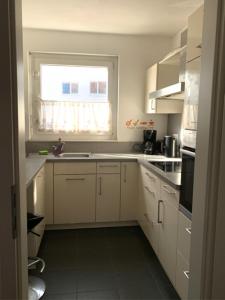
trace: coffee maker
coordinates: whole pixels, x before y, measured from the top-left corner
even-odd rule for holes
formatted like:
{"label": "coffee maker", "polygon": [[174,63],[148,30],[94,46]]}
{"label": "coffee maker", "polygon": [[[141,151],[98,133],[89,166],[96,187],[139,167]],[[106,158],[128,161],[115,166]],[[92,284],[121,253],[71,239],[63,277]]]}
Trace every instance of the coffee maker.
{"label": "coffee maker", "polygon": [[143,148],[144,154],[148,154],[151,155],[155,153],[156,139],[157,131],[152,129],[150,130],[144,130],[143,133],[144,140],[143,144]]}

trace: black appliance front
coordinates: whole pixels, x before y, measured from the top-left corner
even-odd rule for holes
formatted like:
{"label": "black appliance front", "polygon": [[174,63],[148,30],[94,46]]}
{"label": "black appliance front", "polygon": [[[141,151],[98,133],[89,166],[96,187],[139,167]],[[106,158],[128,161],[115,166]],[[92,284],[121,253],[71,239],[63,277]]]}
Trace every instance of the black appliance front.
{"label": "black appliance front", "polygon": [[189,212],[192,213],[193,190],[194,176],[195,155],[194,151],[181,150],[182,154],[182,158],[181,177],[181,186],[180,201],[180,205],[184,208]]}
{"label": "black appliance front", "polygon": [[143,145],[143,149],[145,154],[150,154],[150,155],[155,153],[155,149],[156,141],[157,131],[152,129],[153,130],[144,130],[143,133],[143,138],[144,140]]}

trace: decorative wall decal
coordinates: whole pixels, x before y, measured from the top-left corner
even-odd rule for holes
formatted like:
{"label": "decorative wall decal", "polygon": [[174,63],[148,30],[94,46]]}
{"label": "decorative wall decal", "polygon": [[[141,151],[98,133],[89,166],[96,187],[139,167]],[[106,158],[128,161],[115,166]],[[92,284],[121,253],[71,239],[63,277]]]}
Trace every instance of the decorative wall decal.
{"label": "decorative wall decal", "polygon": [[127,120],[125,124],[126,128],[137,129],[141,129],[145,128],[146,129],[150,129],[154,128],[155,124],[156,123],[152,120],[144,121],[146,120],[138,120],[131,119]]}

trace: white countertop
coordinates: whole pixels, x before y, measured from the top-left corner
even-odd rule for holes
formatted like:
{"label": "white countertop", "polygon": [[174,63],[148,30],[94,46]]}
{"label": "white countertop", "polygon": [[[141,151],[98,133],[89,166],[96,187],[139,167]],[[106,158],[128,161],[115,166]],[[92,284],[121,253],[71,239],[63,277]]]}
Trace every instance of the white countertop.
{"label": "white countertop", "polygon": [[105,161],[103,160],[110,161],[137,161],[144,166],[158,175],[176,188],[180,188],[180,173],[165,173],[149,163],[149,161],[181,161],[181,158],[170,158],[160,155],[152,155],[129,153],[93,153],[88,157],[65,157],[61,156],[56,158],[53,154],[46,155],[30,154],[26,159],[26,185],[28,186],[32,181],[32,180],[41,168],[45,163],[47,161],[55,162],[64,161]]}

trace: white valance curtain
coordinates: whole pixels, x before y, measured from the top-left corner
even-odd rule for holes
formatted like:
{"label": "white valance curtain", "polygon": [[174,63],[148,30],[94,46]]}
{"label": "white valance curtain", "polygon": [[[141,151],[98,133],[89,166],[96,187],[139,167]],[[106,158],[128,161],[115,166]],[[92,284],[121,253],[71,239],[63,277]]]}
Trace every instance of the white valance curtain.
{"label": "white valance curtain", "polygon": [[45,132],[49,132],[56,133],[60,132],[78,134],[86,133],[103,135],[101,134],[110,134],[112,130],[111,125],[111,106],[109,102],[95,103],[97,102],[86,102],[62,101],[43,101],[41,100],[39,104],[39,118],[38,126],[40,131]]}

